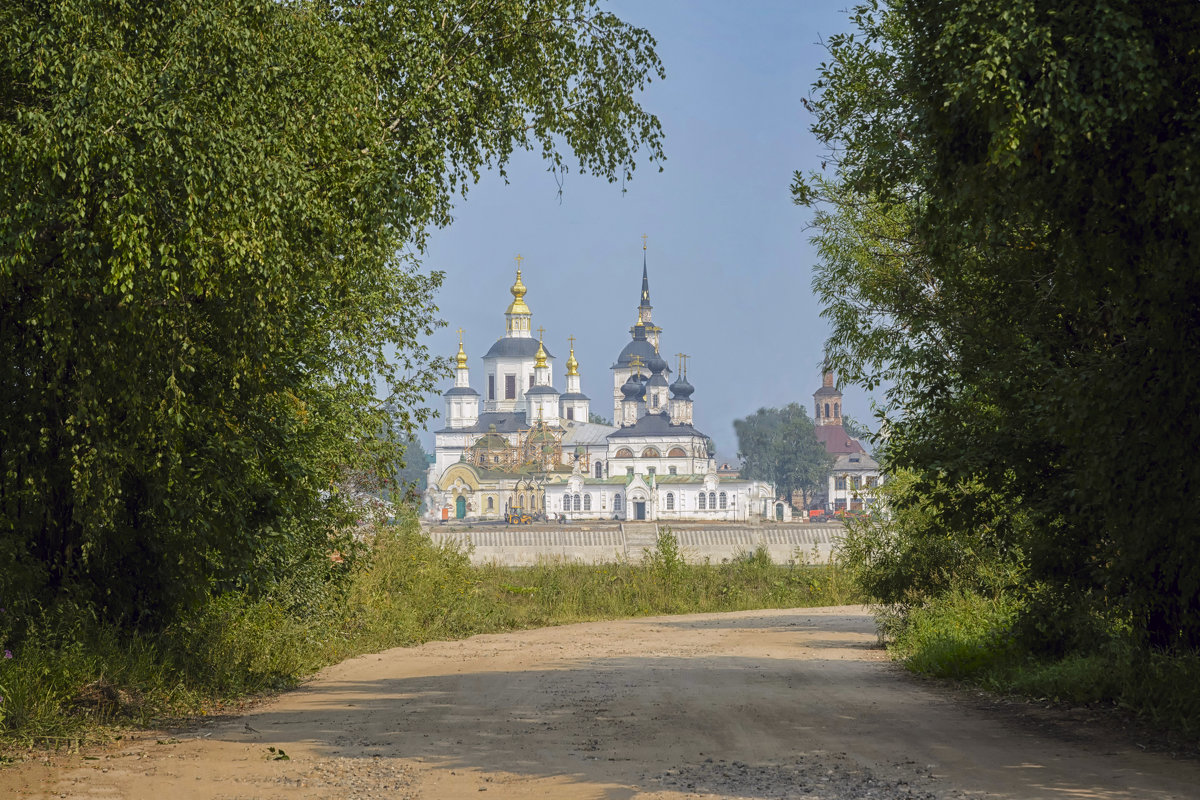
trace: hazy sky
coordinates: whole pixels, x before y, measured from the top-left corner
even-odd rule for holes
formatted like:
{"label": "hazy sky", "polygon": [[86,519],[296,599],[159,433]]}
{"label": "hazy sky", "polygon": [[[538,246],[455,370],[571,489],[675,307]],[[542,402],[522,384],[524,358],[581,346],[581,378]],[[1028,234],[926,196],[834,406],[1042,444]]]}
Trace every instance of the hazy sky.
{"label": "hazy sky", "polygon": [[[732,460],[737,448],[732,422],[761,408],[800,402],[811,412],[811,395],[820,385],[819,364],[827,329],[811,291],[814,254],[806,227],[810,212],[792,205],[789,190],[793,170],[818,169],[824,152],[808,130],[812,120],[801,104],[827,55],[820,41],[849,27],[843,3],[780,1],[623,0],[607,6],[622,19],[650,30],[668,77],[650,85],[641,100],[662,121],[667,159],[662,173],[643,163],[626,186],[576,174],[567,177],[562,191],[543,163],[531,154],[518,156],[508,170],[509,184],[491,172],[458,204],[453,225],[433,235],[424,263],[447,274],[437,302],[446,325],[432,340],[434,349],[449,356],[458,350],[456,328],[464,328],[473,386],[481,390],[484,378],[480,357],[502,333],[518,253],[525,257],[521,268],[535,327],[544,326],[547,346],[557,358],[553,383],[562,391],[569,336],[575,335],[583,389],[595,412],[611,418],[611,368],[636,318],[642,266],[642,234],[646,234],[653,318],[662,329],[662,352],[674,370],[677,351],[689,354],[688,378],[695,387],[695,426],[713,438],[722,457]],[[845,412],[862,420],[870,417],[866,395],[847,388]]]}

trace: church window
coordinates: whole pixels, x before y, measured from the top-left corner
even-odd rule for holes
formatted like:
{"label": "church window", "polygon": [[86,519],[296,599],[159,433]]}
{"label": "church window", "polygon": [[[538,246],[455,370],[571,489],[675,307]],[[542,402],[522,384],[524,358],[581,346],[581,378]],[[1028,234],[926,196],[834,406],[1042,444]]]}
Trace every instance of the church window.
{"label": "church window", "polygon": [[840,476],[835,479],[835,490],[846,490],[846,480],[845,476]]}
{"label": "church window", "polygon": [[613,510],[616,512],[620,512],[622,509],[622,496],[619,494],[615,494],[613,502]]}
{"label": "church window", "polygon": [[709,492],[708,497],[708,501],[710,509],[717,509],[716,496],[714,492]]}
{"label": "church window", "polygon": [[616,458],[633,458],[633,452],[628,448],[620,448],[615,455]]}
{"label": "church window", "polygon": [[505,399],[516,399],[516,375],[509,374],[504,376],[505,378]]}
{"label": "church window", "polygon": [[666,510],[673,511],[675,507],[675,498],[673,493],[668,492],[666,495]]}
{"label": "church window", "polygon": [[660,451],[653,447],[646,447],[642,453],[642,457],[651,458],[655,458],[660,457]]}
{"label": "church window", "polygon": [[678,447],[674,447],[669,451],[668,456],[673,458],[682,457],[686,457],[686,453],[683,449]]}
{"label": "church window", "polygon": [[573,507],[575,511],[581,511],[581,497],[578,493],[573,496]]}
{"label": "church window", "polygon": [[724,491],[719,494],[719,509],[727,509],[727,495]]}
{"label": "church window", "polygon": [[651,394],[650,399],[650,406],[653,410],[657,408],[657,401],[658,399],[657,394]]}
{"label": "church window", "polygon": [[633,477],[634,473],[634,468],[632,467],[627,467],[626,470],[626,476],[629,477]]}
{"label": "church window", "polygon": [[529,388],[533,388],[535,380],[535,376],[531,374],[529,377]]}
{"label": "church window", "polygon": [[656,468],[654,467],[648,467],[647,472],[648,475],[652,477],[656,475]]}
{"label": "church window", "polygon": [[835,402],[834,405],[834,416],[835,418],[839,416],[840,414],[840,404],[839,404]]}
{"label": "church window", "polygon": [[594,474],[595,478],[602,478],[603,465],[601,461],[597,461],[594,466]]}
{"label": "church window", "polygon": [[671,475],[675,475],[677,474],[677,470],[676,466],[669,466],[669,474]]}
{"label": "church window", "polygon": [[590,493],[588,493],[583,495],[583,511],[591,511],[591,501],[592,497]]}
{"label": "church window", "polygon": [[706,510],[706,496],[704,492],[700,492],[698,498],[698,510]]}
{"label": "church window", "polygon": [[494,498],[488,496],[487,501],[487,511],[494,511]]}
{"label": "church window", "polygon": [[566,418],[569,420],[575,420],[574,413],[574,407],[568,407],[566,410]]}
{"label": "church window", "polygon": [[488,400],[495,400],[495,374],[488,374]]}
{"label": "church window", "polygon": [[830,415],[830,407],[829,402],[825,403],[825,417],[829,417]]}

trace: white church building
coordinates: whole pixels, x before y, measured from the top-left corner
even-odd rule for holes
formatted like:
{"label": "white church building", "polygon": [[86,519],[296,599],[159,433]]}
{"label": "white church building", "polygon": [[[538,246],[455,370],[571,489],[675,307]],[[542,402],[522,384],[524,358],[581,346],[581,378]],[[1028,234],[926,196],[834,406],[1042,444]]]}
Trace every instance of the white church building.
{"label": "white church building", "polygon": [[790,519],[790,505],[777,501],[771,484],[718,475],[711,440],[693,426],[693,387],[686,379],[686,359],[681,358],[677,378],[659,351],[661,329],[654,325],[645,257],[637,322],[611,368],[614,426],[589,422],[590,400],[583,392],[573,337],[565,368],[563,393],[554,387],[554,358],[541,337],[535,338],[520,267],[510,291],[513,299],[505,312],[505,334],[483,355],[483,394],[472,387],[461,329],[453,386],[445,392],[445,427],[435,432],[435,451],[425,498],[425,513],[430,519],[499,520],[512,510],[562,520],[711,520]]}

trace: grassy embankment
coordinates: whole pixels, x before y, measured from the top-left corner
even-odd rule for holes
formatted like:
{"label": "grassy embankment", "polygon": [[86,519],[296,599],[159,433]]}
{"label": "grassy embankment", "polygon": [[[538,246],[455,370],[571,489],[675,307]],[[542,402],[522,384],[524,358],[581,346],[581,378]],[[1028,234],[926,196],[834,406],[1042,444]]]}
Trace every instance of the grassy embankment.
{"label": "grassy embankment", "polygon": [[777,567],[763,552],[747,554],[726,564],[685,564],[673,536],[660,537],[659,549],[642,562],[594,566],[558,563],[516,569],[471,566],[465,553],[435,545],[410,521],[380,528],[370,551],[349,564],[346,579],[328,592],[312,586],[281,586],[275,597],[253,600],[236,595],[218,596],[162,633],[135,635],[96,624],[83,614],[61,615],[40,623],[11,656],[0,661],[0,744],[70,744],[101,735],[112,724],[148,724],[165,717],[211,713],[242,697],[289,687],[319,668],[357,654],[428,641],[575,622],[649,615],[844,604],[859,600],[838,568],[799,563]]}
{"label": "grassy embankment", "polygon": [[915,672],[967,682],[993,692],[1070,705],[1124,709],[1162,731],[1182,738],[1200,748],[1200,653],[1161,652],[1135,647],[1125,626],[1114,620],[1076,620],[1078,625],[1088,630],[1088,642],[1049,652],[1032,652],[1013,631],[1020,617],[1021,599],[1005,594],[988,597],[973,592],[955,591],[929,600],[899,617],[885,612],[880,616],[894,654]]}

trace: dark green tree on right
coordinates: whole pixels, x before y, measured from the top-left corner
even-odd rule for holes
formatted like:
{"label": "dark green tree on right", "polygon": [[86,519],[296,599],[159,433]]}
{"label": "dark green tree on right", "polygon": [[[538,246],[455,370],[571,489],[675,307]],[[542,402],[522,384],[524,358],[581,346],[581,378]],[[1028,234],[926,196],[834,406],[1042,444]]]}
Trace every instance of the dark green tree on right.
{"label": "dark green tree on right", "polygon": [[[844,380],[886,389],[887,464],[915,475],[908,496],[936,512],[926,536],[990,537],[989,548],[1019,555],[1027,612],[1023,628],[1031,643],[1053,648],[1069,634],[1062,622],[1101,613],[1123,620],[1145,646],[1200,647],[1200,458],[1200,113],[1200,4],[1193,2],[1018,0],[1012,2],[898,0],[860,6],[851,13],[858,32],[830,38],[830,56],[808,104],[815,115],[814,132],[830,146],[832,175],[795,176],[795,200],[818,208],[814,221],[820,259],[814,281],[832,328],[827,357]],[[963,485],[988,502],[961,502]],[[995,501],[1002,501],[1013,514],[996,515]],[[1020,516],[1029,526],[1010,526],[1003,520]]]}

